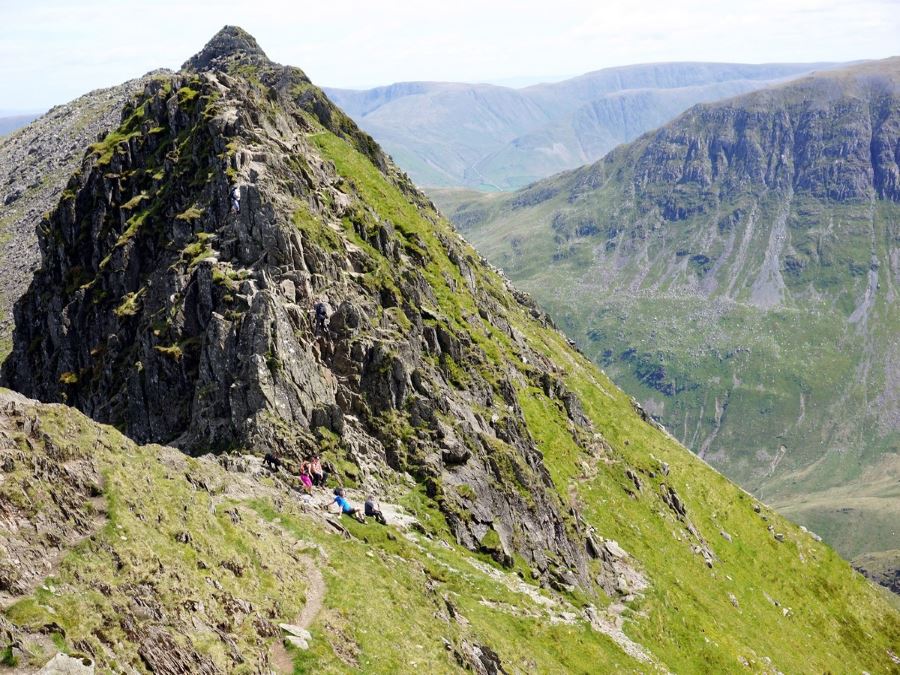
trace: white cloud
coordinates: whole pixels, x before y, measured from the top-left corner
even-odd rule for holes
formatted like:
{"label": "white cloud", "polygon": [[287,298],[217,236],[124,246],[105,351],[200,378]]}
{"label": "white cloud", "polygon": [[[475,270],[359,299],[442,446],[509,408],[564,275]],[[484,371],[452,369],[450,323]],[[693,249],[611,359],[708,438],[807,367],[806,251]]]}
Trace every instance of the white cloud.
{"label": "white cloud", "polygon": [[900,34],[900,0],[767,0],[714,2],[697,0],[511,1],[456,0],[438,2],[399,0],[334,0],[327,2],[272,0],[198,0],[188,3],[178,0],[0,0],[0,108],[40,108],[67,100],[95,87],[110,85],[161,66],[176,68],[225,23],[239,24],[252,33],[273,59],[302,67],[316,83],[338,86],[367,86],[411,79],[486,81],[553,75],[572,75],[609,66],[656,61],[691,60],[747,62],[798,61],[838,61],[886,57],[897,51],[896,35]]}

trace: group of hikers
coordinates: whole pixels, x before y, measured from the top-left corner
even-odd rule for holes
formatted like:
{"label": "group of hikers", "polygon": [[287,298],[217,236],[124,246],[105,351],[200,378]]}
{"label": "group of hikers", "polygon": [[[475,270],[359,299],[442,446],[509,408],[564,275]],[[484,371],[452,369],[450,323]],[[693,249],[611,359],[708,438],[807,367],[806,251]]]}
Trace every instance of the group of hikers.
{"label": "group of hikers", "polygon": [[383,525],[387,524],[386,520],[375,497],[372,494],[367,496],[364,503],[363,511],[361,514],[358,508],[352,506],[346,498],[343,488],[335,488],[333,492],[334,498],[329,504],[337,504],[341,513],[352,517],[362,523],[366,523],[365,518],[370,517],[374,518],[377,522]]}
{"label": "group of hikers", "polygon": [[[347,499],[343,488],[338,487],[333,490],[333,499],[321,506],[326,507],[337,505],[340,514],[352,517],[360,522],[365,523],[367,517],[373,518],[382,525],[388,524],[374,495],[368,495],[361,510],[351,504]],[[299,470],[299,479],[303,492],[309,495],[313,494],[315,488],[325,488],[325,484],[329,474],[325,469],[319,456],[314,454],[311,459],[302,461]],[[282,468],[283,464],[280,459],[269,453],[264,457],[264,465],[276,472]]]}
{"label": "group of hikers", "polygon": [[308,493],[311,493],[314,486],[319,487],[324,486],[327,475],[322,465],[321,459],[315,454],[310,461],[302,461],[300,466],[299,477],[304,490]]}

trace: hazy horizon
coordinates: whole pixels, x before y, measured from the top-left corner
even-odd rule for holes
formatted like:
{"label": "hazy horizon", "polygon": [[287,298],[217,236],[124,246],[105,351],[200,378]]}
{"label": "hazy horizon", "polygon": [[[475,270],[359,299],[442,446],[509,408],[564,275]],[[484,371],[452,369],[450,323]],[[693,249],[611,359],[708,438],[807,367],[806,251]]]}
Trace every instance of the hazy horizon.
{"label": "hazy horizon", "polygon": [[351,2],[333,6],[272,0],[260,0],[251,6],[232,0],[199,0],[187,6],[173,0],[86,0],[74,6],[62,0],[37,0],[26,5],[3,6],[4,23],[0,27],[0,72],[4,85],[0,106],[7,114],[42,111],[97,88],[115,85],[160,67],[176,69],[225,24],[237,24],[252,33],[272,60],[300,67],[320,86],[358,89],[416,80],[489,83],[517,87],[562,80],[595,70],[644,63],[682,61],[748,63],[851,61],[884,58],[896,54],[900,17],[896,0],[762,0],[751,7],[735,2],[710,4],[687,0],[676,7],[662,0],[646,0],[642,3],[612,2],[601,8],[572,0],[547,3],[503,1],[484,6],[471,0],[461,0],[451,6],[427,6],[402,0],[373,3]]}

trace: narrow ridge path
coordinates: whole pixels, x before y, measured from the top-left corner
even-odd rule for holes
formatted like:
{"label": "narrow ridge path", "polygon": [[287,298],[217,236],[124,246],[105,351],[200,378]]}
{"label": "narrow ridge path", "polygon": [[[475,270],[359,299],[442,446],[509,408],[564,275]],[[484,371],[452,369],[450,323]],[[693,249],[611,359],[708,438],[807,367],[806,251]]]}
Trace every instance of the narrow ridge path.
{"label": "narrow ridge path", "polygon": [[[326,587],[322,573],[313,561],[308,558],[304,558],[302,563],[305,567],[308,582],[305,604],[295,623],[301,628],[308,630],[322,609]],[[270,649],[269,660],[274,673],[289,674],[294,673],[294,666],[292,657],[285,647],[283,639],[279,636]]]}

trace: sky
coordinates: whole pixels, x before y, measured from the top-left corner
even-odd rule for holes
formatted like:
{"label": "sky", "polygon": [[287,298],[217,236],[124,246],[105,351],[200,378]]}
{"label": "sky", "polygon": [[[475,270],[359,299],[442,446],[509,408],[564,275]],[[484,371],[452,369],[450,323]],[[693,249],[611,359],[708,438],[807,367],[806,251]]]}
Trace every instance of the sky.
{"label": "sky", "polygon": [[498,83],[513,86],[560,79],[611,66],[664,61],[803,62],[875,59],[900,54],[900,0],[549,0],[512,2],[505,0],[336,0],[313,2],[295,0],[0,0],[0,111],[40,111],[96,88],[114,85],[160,67],[176,69],[225,24],[236,24],[253,34],[272,60],[301,67],[317,85],[362,88],[410,80],[433,80]]}

